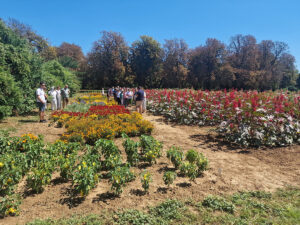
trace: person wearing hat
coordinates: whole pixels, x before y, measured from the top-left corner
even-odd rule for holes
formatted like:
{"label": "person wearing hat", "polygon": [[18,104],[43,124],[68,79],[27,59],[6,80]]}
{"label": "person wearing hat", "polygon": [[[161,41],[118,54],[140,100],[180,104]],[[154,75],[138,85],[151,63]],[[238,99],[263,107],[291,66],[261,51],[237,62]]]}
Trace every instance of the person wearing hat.
{"label": "person wearing hat", "polygon": [[39,114],[40,122],[46,122],[45,117],[45,110],[47,101],[46,100],[47,96],[44,91],[45,87],[45,83],[44,82],[40,82],[40,86],[36,91],[37,105],[39,109]]}

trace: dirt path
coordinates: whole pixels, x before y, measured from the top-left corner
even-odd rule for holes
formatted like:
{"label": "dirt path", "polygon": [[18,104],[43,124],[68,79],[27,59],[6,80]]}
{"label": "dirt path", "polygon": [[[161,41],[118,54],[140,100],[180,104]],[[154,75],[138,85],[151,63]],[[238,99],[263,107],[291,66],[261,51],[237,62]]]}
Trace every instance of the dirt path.
{"label": "dirt path", "polygon": [[[220,146],[215,142],[207,141],[203,136],[208,133],[209,128],[204,128],[184,126],[174,126],[163,122],[162,118],[148,114],[143,116],[154,124],[155,128],[153,136],[164,143],[164,152],[173,145],[182,147],[186,151],[192,148],[203,153],[209,159],[210,165],[210,169],[204,173],[204,176],[196,179],[196,183],[190,183],[188,179],[183,177],[178,177],[170,190],[166,189],[162,179],[164,171],[173,169],[172,165],[165,156],[159,159],[157,164],[146,169],[151,172],[154,181],[150,185],[149,194],[142,195],[140,179],[138,174],[146,168],[136,168],[134,169],[137,176],[136,180],[128,184],[120,198],[115,198],[109,194],[110,186],[107,179],[102,179],[98,185],[84,200],[80,199],[72,199],[68,196],[67,191],[70,187],[71,183],[59,183],[55,182],[55,174],[53,177],[53,183],[47,187],[43,193],[38,195],[29,196],[23,200],[21,207],[21,214],[17,217],[10,217],[0,220],[0,224],[22,224],[35,218],[59,218],[73,215],[74,214],[99,213],[103,210],[117,210],[121,208],[135,208],[142,209],[149,206],[154,205],[168,198],[174,198],[183,200],[192,199],[196,201],[201,199],[208,194],[215,194],[230,193],[245,190],[262,190],[271,191],[286,185],[300,186],[300,146],[295,146],[286,148],[265,150],[245,150],[243,149],[231,150],[224,146]],[[30,128],[24,125],[23,129],[32,129],[32,133],[41,130],[47,129],[39,124],[37,125],[30,125]],[[58,128],[49,128],[48,133],[57,137],[61,130],[55,130]],[[121,140],[116,140],[118,146],[121,146]],[[124,152],[122,157],[125,158]]]}
{"label": "dirt path", "polygon": [[[52,125],[53,126],[49,126],[49,122],[47,123],[39,123],[38,121],[38,117],[37,112],[33,112],[33,115],[28,116],[12,117],[7,118],[7,119],[0,123],[0,129],[5,129],[9,128],[10,132],[12,136],[20,136],[24,134],[31,133],[35,135],[43,135],[45,142],[49,142],[52,143],[56,140],[60,138],[60,137],[63,133],[64,129],[60,128],[56,128]],[[46,113],[50,115],[50,112]]]}

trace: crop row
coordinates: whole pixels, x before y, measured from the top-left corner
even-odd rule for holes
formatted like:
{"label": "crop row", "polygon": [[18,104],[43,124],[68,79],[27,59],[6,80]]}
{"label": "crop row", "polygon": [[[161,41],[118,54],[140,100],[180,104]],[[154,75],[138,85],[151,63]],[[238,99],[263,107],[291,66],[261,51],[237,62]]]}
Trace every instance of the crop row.
{"label": "crop row", "polygon": [[[151,136],[142,135],[139,142],[135,142],[129,138],[126,134],[123,134],[123,146],[126,153],[127,159],[122,159],[121,152],[112,140],[100,139],[96,141],[94,146],[86,145],[82,145],[79,143],[66,143],[62,141],[58,141],[53,144],[44,144],[42,137],[37,137],[31,134],[27,134],[20,137],[13,137],[4,136],[0,138],[0,145],[1,149],[0,156],[0,194],[1,198],[0,205],[0,216],[15,215],[19,214],[20,197],[17,193],[17,187],[21,180],[25,179],[26,187],[26,192],[40,193],[44,190],[45,186],[51,183],[53,173],[58,170],[61,180],[72,183],[72,197],[77,195],[84,197],[99,183],[101,178],[108,178],[111,184],[111,191],[116,195],[120,195],[127,183],[133,181],[136,177],[131,168],[137,166],[141,163],[154,164],[158,158],[162,156],[163,145]],[[207,159],[201,154],[193,150],[188,151],[185,157],[185,162],[183,151],[175,147],[168,150],[167,155],[179,173],[188,177],[193,180],[205,170],[207,169]],[[151,175],[147,170],[140,174],[142,186],[147,192],[151,181]],[[171,185],[176,177],[176,173],[172,172],[166,172],[163,177],[165,185]]]}
{"label": "crop row", "polygon": [[181,124],[205,126],[217,126],[216,130],[224,139],[242,146],[284,146],[296,143],[300,143],[300,94],[295,92],[276,92],[238,91],[234,90],[228,91],[204,91],[182,90],[147,90],[148,106],[149,111],[157,115],[163,115],[167,120]]}

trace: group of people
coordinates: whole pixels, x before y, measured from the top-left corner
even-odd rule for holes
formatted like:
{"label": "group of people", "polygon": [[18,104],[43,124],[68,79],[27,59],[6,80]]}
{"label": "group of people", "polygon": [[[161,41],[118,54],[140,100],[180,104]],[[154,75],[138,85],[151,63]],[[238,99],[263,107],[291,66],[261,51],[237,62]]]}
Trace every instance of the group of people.
{"label": "group of people", "polygon": [[134,88],[125,88],[117,87],[113,87],[108,89],[107,96],[109,102],[111,98],[114,98],[116,102],[120,105],[124,105],[126,107],[135,103],[137,111],[142,114],[146,111],[146,93],[142,87]]}
{"label": "group of people", "polygon": [[69,102],[70,90],[68,87],[68,85],[64,85],[66,86],[62,89],[61,90],[59,86],[55,88],[53,85],[48,93],[51,98],[50,97],[51,106],[51,110],[60,110],[66,106],[67,106]]}
{"label": "group of people", "polygon": [[59,86],[55,88],[56,87],[51,87],[50,91],[48,93],[50,97],[49,99],[48,100],[48,95],[46,93],[47,90],[44,82],[40,82],[40,87],[36,90],[36,94],[37,104],[39,111],[40,122],[46,122],[45,117],[45,113],[44,113],[47,106],[47,100],[51,101],[51,110],[59,110],[66,107],[67,106],[69,102],[70,90],[67,85],[62,89],[61,90]]}

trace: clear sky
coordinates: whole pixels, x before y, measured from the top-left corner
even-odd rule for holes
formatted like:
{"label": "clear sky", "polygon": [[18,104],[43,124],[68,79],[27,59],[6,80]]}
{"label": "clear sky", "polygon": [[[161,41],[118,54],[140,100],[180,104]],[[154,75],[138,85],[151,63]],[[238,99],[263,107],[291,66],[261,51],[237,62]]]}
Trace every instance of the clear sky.
{"label": "clear sky", "polygon": [[228,44],[231,37],[237,34],[250,34],[255,36],[259,42],[263,40],[283,41],[289,45],[291,54],[295,56],[298,69],[300,69],[300,0],[173,0],[49,0],[0,0],[0,17],[6,20],[10,17],[32,26],[35,31],[48,39],[52,45],[58,46],[64,41],[76,44],[82,47],[85,54],[90,50],[93,42],[100,38],[100,31],[106,30],[120,32],[129,44],[138,39],[140,35],[148,35],[163,43],[165,39],[183,38],[191,48],[204,44],[206,39],[210,37],[218,39]]}

